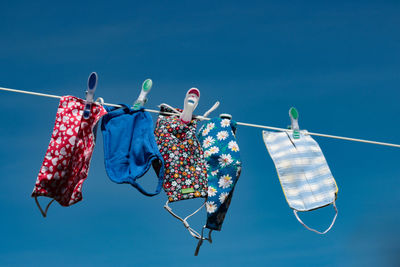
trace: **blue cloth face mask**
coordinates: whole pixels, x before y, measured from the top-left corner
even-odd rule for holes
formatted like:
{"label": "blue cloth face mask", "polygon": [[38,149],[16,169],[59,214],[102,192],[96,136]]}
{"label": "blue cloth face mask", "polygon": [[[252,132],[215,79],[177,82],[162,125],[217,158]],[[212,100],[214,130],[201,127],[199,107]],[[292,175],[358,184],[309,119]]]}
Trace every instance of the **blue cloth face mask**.
{"label": "blue cloth face mask", "polygon": [[[162,186],[164,174],[164,161],[158,149],[153,131],[153,122],[150,114],[141,108],[138,110],[133,110],[126,105],[121,108],[107,108],[109,113],[103,117],[101,128],[103,134],[105,163],[106,171],[110,179],[114,182],[119,184],[124,183],[129,183],[144,195],[149,196],[153,196],[159,193]],[[155,192],[149,193],[137,183],[137,179],[141,177],[147,172],[152,164],[158,178],[157,186]]]}
{"label": "blue cloth face mask", "polygon": [[[325,234],[332,228],[337,216],[337,209],[335,203],[337,196],[338,189],[324,156],[317,142],[305,131],[300,131],[300,139],[294,139],[290,133],[286,132],[275,132],[263,131],[263,139],[268,150],[275,165],[282,188],[287,201],[298,221],[309,230],[321,234]],[[298,216],[297,212],[310,211],[330,205],[332,204],[336,212],[331,224],[325,231],[321,232],[311,228],[304,224]]]}
{"label": "blue cloth face mask", "polygon": [[[211,233],[213,230],[220,231],[230,204],[233,194],[235,186],[239,178],[241,171],[241,163],[239,149],[235,136],[236,128],[236,122],[226,118],[217,118],[212,119],[202,126],[198,134],[198,139],[202,146],[204,153],[204,157],[207,164],[208,186],[208,195],[206,204],[207,214],[207,219],[206,224],[203,229],[206,228],[210,229],[208,241],[211,241]],[[195,254],[196,256],[203,241],[203,237],[199,242]]]}

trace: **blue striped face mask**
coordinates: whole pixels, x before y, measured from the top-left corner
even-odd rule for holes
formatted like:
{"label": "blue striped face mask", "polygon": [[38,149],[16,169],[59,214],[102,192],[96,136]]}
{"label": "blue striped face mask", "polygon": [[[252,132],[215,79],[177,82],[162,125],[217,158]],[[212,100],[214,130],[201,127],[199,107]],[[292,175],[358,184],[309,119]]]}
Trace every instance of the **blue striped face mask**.
{"label": "blue striped face mask", "polygon": [[[324,156],[317,142],[305,131],[300,132],[300,138],[296,139],[288,132],[275,132],[263,131],[263,139],[270,155],[275,165],[284,194],[289,205],[293,210],[294,214],[299,222],[309,230],[321,234],[327,233],[333,227],[338,212],[335,203],[337,196],[338,189]],[[303,212],[318,209],[332,204],[335,210],[335,215],[330,226],[323,232],[318,231],[307,226],[299,217],[297,211]]]}

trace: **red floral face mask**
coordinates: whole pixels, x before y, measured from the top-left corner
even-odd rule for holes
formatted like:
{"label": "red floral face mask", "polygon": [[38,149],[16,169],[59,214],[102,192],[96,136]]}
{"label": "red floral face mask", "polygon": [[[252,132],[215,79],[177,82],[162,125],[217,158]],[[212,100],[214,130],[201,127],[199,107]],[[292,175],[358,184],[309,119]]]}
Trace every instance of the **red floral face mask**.
{"label": "red floral face mask", "polygon": [[[63,96],[60,101],[52,136],[44,159],[32,194],[43,216],[45,217],[49,206],[55,199],[61,206],[69,206],[78,202],[82,199],[82,185],[88,174],[90,162],[95,142],[95,135],[97,123],[100,118],[107,113],[101,105],[94,103],[92,104],[90,116],[86,120],[82,115],[86,101],[72,96]],[[45,196],[53,198],[44,211],[41,208],[37,200],[37,196]]]}

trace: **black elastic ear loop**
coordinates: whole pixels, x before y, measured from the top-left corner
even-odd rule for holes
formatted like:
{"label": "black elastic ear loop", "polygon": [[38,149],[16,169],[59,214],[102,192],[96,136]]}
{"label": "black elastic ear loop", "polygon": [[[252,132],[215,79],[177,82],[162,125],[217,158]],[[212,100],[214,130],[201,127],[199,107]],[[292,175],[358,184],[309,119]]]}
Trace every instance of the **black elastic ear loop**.
{"label": "black elastic ear loop", "polygon": [[40,205],[37,199],[37,196],[35,196],[35,201],[43,217],[46,218],[47,214],[47,212],[50,206],[54,200],[54,199],[51,200],[46,207],[45,211],[44,212]]}
{"label": "black elastic ear loop", "polygon": [[208,240],[207,238],[203,238],[204,232],[204,228],[205,230],[206,226],[203,226],[201,233],[201,238],[200,238],[195,251],[194,256],[198,256],[199,251],[201,246],[203,242],[203,240],[207,240],[211,243],[212,243],[211,232],[214,230],[210,229],[209,232]]}

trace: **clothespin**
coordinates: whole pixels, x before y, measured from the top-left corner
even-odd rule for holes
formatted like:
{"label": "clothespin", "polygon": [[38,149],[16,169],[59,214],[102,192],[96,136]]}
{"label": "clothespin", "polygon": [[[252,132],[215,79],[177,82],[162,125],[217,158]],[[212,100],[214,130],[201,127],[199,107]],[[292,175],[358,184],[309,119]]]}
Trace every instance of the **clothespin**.
{"label": "clothespin", "polygon": [[180,120],[184,123],[188,123],[191,121],[193,112],[196,108],[198,104],[200,97],[200,91],[196,88],[192,88],[187,91],[186,96],[184,102],[184,107],[183,111],[180,116]]}
{"label": "clothespin", "polygon": [[84,109],[83,116],[85,119],[88,119],[90,115],[92,103],[93,103],[95,91],[97,86],[98,76],[96,72],[93,72],[89,75],[88,80],[88,88],[86,92],[86,96],[85,105]]}
{"label": "clothespin", "polygon": [[140,109],[147,101],[147,95],[150,91],[152,87],[152,81],[151,79],[147,79],[143,82],[141,91],[139,96],[133,105],[133,109],[136,110]]}
{"label": "clothespin", "polygon": [[289,114],[291,121],[291,128],[293,131],[293,138],[295,139],[299,139],[300,137],[300,131],[298,122],[299,114],[295,107],[291,107],[289,110]]}

